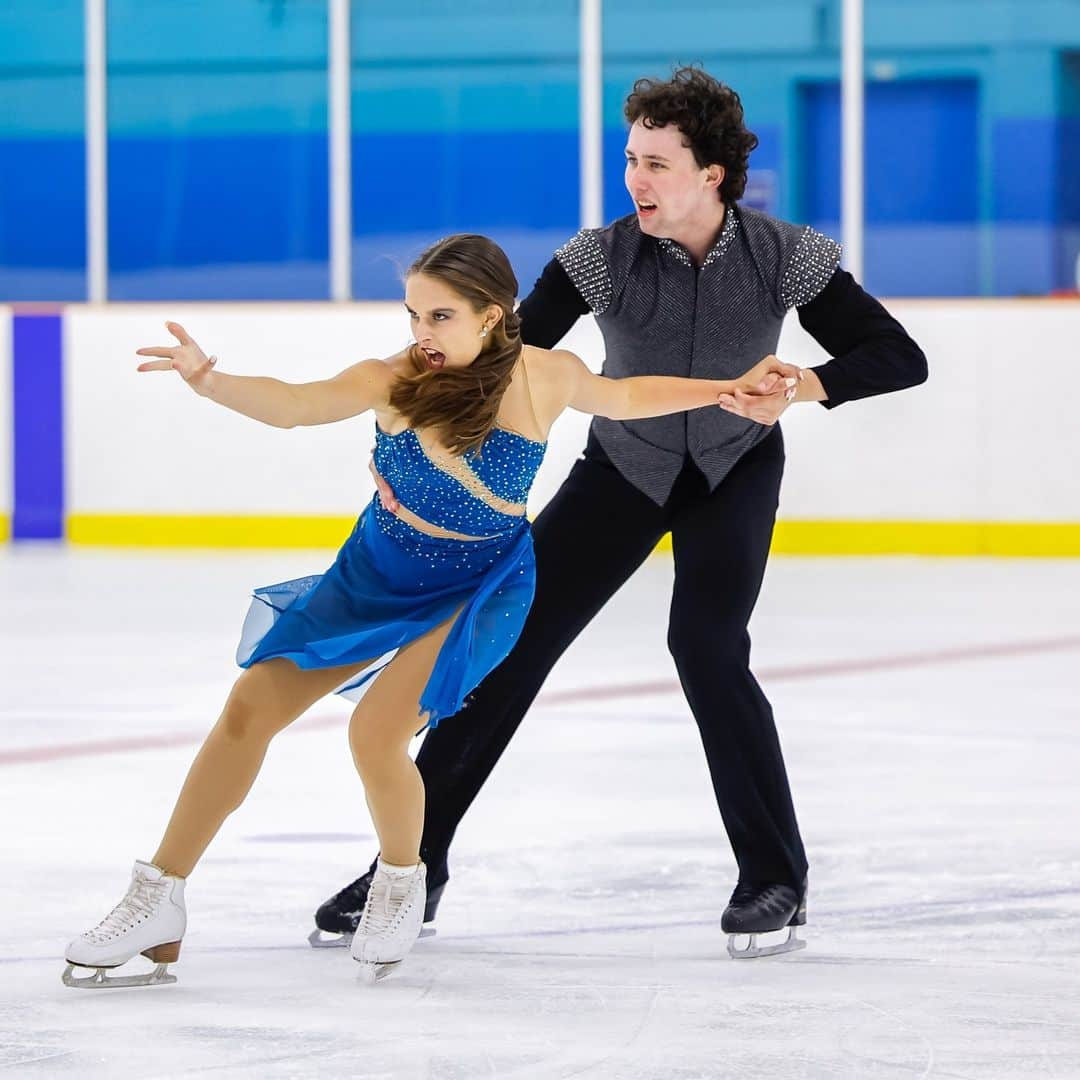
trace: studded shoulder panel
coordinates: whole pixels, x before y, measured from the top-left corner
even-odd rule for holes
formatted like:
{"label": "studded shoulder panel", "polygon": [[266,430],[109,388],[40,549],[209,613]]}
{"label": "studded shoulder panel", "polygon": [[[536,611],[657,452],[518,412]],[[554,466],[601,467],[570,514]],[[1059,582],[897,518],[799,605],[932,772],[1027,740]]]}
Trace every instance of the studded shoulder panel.
{"label": "studded shoulder panel", "polygon": [[781,300],[785,309],[801,306],[813,300],[826,285],[839,265],[842,248],[836,241],[808,226],[803,232],[789,258],[783,272],[781,280]]}
{"label": "studded shoulder panel", "polygon": [[596,230],[582,229],[563,246],[556,250],[555,255],[575,287],[594,314],[603,314],[611,304],[614,294],[611,270]]}

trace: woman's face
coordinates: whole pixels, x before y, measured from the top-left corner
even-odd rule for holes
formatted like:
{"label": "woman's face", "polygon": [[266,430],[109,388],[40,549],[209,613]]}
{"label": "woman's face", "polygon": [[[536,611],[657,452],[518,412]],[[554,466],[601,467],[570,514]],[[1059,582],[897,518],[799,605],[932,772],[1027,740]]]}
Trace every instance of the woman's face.
{"label": "woman's face", "polygon": [[494,305],[479,313],[474,310],[471,303],[440,279],[416,272],[406,279],[405,302],[415,339],[423,353],[429,368],[435,370],[447,367],[467,367],[476,359],[488,339],[480,334],[485,329],[490,333],[498,318],[501,309]]}

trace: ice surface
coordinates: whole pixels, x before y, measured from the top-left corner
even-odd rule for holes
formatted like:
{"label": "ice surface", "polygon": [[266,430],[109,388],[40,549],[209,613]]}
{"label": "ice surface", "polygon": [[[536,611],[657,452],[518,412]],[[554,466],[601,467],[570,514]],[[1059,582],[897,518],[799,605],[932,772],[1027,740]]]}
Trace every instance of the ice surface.
{"label": "ice surface", "polygon": [[567,654],[458,834],[436,937],[420,942],[400,975],[363,988],[346,950],[311,950],[305,940],[316,904],[367,865],[375,841],[344,737],[348,703],[327,699],[275,743],[249,801],[230,819],[188,885],[189,928],[175,986],[106,992],[71,991],[59,983],[65,941],[101,918],[124,891],[133,859],[151,854],[188,764],[235,675],[231,657],[251,586],[321,569],[328,553],[194,555],[99,552],[17,546],[0,550],[0,1072],[10,1076],[167,1077],[570,1078],[1080,1077],[1080,704],[1080,561],[865,559],[774,559],[754,624],[755,667],[776,711],[812,869],[807,950],[785,958],[736,963],[727,957],[718,919],[735,877],[698,740],[664,646],[672,565],[652,559]]}

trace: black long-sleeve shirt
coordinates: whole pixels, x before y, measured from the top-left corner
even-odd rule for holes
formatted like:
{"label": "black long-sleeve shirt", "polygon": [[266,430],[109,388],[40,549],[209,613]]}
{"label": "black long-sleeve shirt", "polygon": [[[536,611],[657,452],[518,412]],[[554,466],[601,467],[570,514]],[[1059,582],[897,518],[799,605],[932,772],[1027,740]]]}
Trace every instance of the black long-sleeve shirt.
{"label": "black long-sleeve shirt", "polygon": [[[821,404],[828,408],[850,401],[903,389],[926,381],[927,363],[924,353],[895,318],[846,271],[838,268],[815,298],[796,308],[801,325],[832,357],[827,363],[813,368],[829,398]],[[544,348],[553,348],[580,318],[591,310],[559,262],[555,258],[546,265],[534,287],[519,307],[524,342]]]}

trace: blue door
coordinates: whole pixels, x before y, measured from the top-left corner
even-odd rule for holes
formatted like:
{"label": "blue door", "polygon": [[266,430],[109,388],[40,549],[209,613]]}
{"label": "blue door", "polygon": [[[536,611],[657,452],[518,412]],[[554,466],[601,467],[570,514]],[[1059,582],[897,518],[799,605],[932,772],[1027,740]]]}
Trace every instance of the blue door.
{"label": "blue door", "polygon": [[[884,296],[930,296],[971,295],[979,293],[978,200],[978,86],[974,79],[871,82],[866,87],[865,181],[866,213],[864,275],[868,289]],[[800,88],[800,142],[798,150],[798,219],[840,238],[840,83],[807,84]]]}

